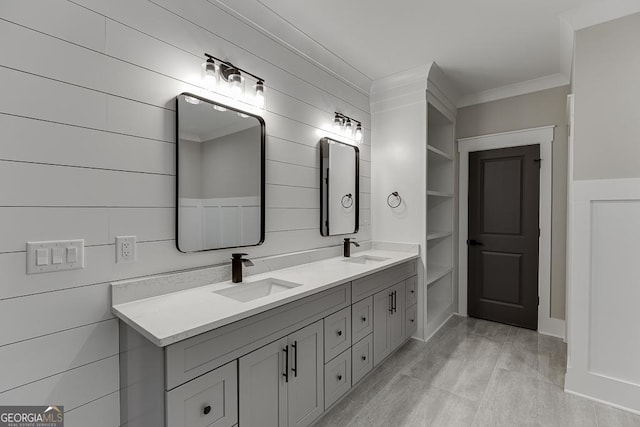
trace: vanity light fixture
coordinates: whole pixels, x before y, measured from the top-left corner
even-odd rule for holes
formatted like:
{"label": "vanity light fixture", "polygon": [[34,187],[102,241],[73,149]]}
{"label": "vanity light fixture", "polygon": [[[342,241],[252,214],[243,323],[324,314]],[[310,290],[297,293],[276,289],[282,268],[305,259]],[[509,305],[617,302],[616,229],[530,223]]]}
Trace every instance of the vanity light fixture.
{"label": "vanity light fixture", "polygon": [[[335,111],[335,114],[333,124],[333,129],[334,133],[339,134],[345,137],[353,140],[358,144],[362,143],[363,137],[363,133],[362,126],[361,122],[357,120]],[[354,122],[355,124],[355,132],[354,129]]]}
{"label": "vanity light fixture", "polygon": [[[258,108],[263,110],[265,103],[265,94],[264,79],[236,66],[229,62],[220,59],[209,54],[205,53],[206,59],[202,66],[204,85],[206,89],[213,90],[216,86],[220,85],[222,90],[228,92],[231,96],[237,100],[252,104]],[[253,87],[253,93],[247,94],[244,89],[245,79],[246,75],[257,81]]]}

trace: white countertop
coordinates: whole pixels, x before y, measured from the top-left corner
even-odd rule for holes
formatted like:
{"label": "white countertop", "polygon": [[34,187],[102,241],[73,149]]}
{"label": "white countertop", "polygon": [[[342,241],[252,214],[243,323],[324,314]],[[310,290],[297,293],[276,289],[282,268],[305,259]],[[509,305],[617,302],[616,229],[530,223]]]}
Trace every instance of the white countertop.
{"label": "white countertop", "polygon": [[[353,258],[367,255],[389,259],[370,264],[360,264],[344,261],[348,258],[337,257],[255,275],[246,278],[244,282],[235,284],[228,281],[120,304],[114,305],[111,311],[120,319],[158,346],[163,347],[305,297],[410,260],[418,258],[418,253],[383,250],[376,249],[354,253]],[[252,283],[269,278],[301,284],[291,289],[247,302],[242,302],[214,293],[221,289],[239,286],[247,286]]]}

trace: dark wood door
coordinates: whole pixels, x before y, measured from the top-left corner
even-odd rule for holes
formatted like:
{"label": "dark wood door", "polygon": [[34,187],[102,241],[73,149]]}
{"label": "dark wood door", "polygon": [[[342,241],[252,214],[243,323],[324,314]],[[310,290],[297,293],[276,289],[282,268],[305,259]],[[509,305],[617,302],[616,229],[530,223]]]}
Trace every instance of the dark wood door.
{"label": "dark wood door", "polygon": [[539,145],[526,146],[469,153],[469,166],[468,312],[470,316],[537,330],[538,288],[539,206],[539,176],[540,172]]}

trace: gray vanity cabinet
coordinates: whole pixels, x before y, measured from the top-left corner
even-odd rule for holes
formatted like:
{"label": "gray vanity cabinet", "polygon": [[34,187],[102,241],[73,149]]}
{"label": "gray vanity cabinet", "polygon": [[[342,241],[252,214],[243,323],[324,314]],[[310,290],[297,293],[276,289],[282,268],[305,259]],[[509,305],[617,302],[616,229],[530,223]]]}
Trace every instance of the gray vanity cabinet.
{"label": "gray vanity cabinet", "polygon": [[373,314],[374,318],[373,325],[373,356],[374,366],[376,366],[383,360],[396,348],[405,340],[405,326],[406,322],[405,303],[405,282],[403,281],[373,295]]}
{"label": "gray vanity cabinet", "polygon": [[239,358],[239,424],[244,427],[301,427],[310,425],[324,410],[324,389],[323,324],[322,319],[287,336]]}

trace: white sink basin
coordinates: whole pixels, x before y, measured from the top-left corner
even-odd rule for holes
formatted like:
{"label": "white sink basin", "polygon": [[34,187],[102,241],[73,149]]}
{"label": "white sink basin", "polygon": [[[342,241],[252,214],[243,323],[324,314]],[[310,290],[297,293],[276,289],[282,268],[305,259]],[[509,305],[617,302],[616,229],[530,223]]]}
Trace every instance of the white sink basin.
{"label": "white sink basin", "polygon": [[373,264],[388,260],[389,258],[384,257],[380,257],[365,255],[362,256],[354,257],[347,258],[342,261],[345,262],[360,264]]}
{"label": "white sink basin", "polygon": [[236,284],[232,287],[212,292],[241,302],[246,302],[272,295],[292,289],[301,285],[299,284],[271,278],[261,280],[247,283],[240,283]]}

